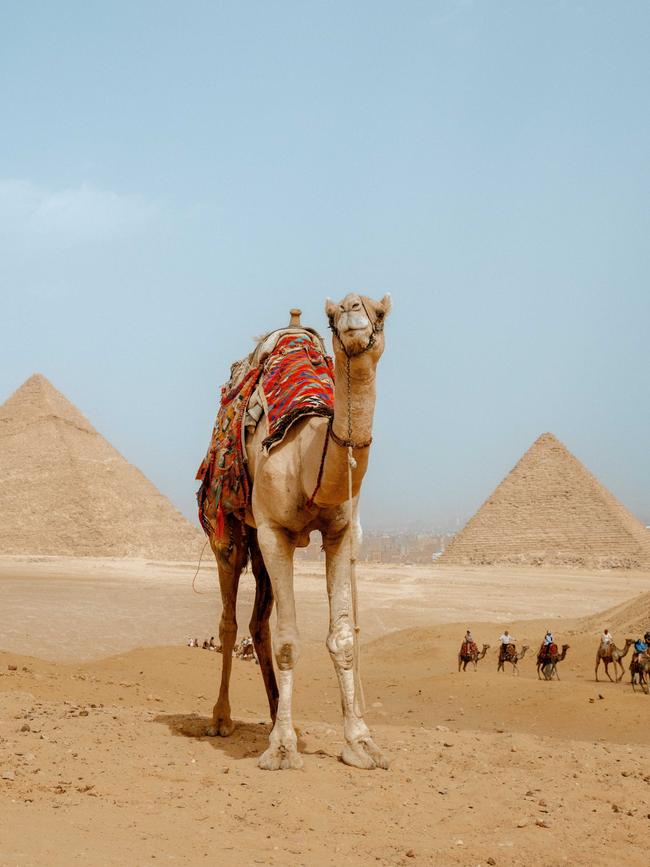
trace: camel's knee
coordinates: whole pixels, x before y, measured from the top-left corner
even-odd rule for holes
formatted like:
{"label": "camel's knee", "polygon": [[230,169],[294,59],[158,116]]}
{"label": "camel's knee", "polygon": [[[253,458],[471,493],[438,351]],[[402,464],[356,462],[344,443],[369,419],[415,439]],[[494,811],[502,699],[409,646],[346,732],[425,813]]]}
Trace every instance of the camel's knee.
{"label": "camel's knee", "polygon": [[234,642],[236,639],[238,628],[237,622],[235,619],[222,616],[219,628],[219,635],[222,646],[226,642],[230,641]]}
{"label": "camel's knee", "polygon": [[280,670],[291,670],[296,665],[300,655],[300,644],[296,634],[283,634],[281,633],[276,636],[274,643],[274,653],[277,665]]}
{"label": "camel's knee", "polygon": [[338,625],[331,630],[327,638],[326,644],[332,658],[336,665],[347,670],[352,668],[354,657],[354,633],[349,623],[345,622]]}

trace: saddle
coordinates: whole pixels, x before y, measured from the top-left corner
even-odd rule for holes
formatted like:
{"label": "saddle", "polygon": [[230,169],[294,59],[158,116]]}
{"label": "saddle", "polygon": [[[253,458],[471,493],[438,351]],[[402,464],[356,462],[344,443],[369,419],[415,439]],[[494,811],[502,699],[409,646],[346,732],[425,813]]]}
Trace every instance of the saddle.
{"label": "saddle", "polygon": [[552,656],[557,655],[558,651],[557,645],[554,642],[549,645],[542,644],[539,651],[538,656],[538,660],[543,660],[550,659]]}
{"label": "saddle", "polygon": [[516,646],[511,643],[510,644],[501,646],[501,659],[506,660],[512,659],[516,653]]}
{"label": "saddle", "polygon": [[[260,340],[255,350],[248,356],[232,365],[230,379],[221,389],[221,399],[208,450],[195,476],[201,483],[197,496],[200,523],[208,536],[212,534],[219,539],[223,537],[226,515],[233,514],[243,522],[250,501],[251,488],[248,474],[245,443],[247,431],[254,430],[264,414],[267,418],[268,434],[262,446],[268,451],[282,440],[293,423],[307,415],[333,416],[334,392],[334,371],[332,359],[325,354],[322,338],[311,329],[293,327],[272,332]],[[208,505],[216,516],[214,527],[208,517]]]}
{"label": "saddle", "polygon": [[478,648],[476,642],[463,642],[461,646],[461,656],[471,656],[473,653],[478,652]]}

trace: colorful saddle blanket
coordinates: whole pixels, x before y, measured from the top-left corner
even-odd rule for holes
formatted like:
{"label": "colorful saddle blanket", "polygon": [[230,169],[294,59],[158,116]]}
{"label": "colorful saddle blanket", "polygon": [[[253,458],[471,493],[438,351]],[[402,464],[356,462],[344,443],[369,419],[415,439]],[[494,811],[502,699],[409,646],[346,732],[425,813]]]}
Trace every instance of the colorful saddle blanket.
{"label": "colorful saddle blanket", "polygon": [[558,651],[557,644],[552,643],[548,645],[544,644],[541,645],[538,655],[538,658],[541,660],[547,659],[554,655],[557,655]]}
{"label": "colorful saddle blanket", "polygon": [[475,652],[478,652],[478,648],[476,642],[467,642],[463,641],[461,648],[461,656],[468,656]]}
{"label": "colorful saddle blanket", "polygon": [[[267,417],[268,433],[262,444],[268,451],[282,440],[293,423],[306,415],[333,415],[334,391],[334,370],[331,358],[325,354],[320,337],[310,332],[296,329],[281,333],[275,342],[268,336],[248,358],[231,366],[231,379],[221,388],[221,400],[208,451],[195,476],[201,483],[197,496],[199,519],[206,534],[222,538],[226,514],[232,514],[243,521],[250,501],[250,480],[246,469],[245,428],[257,424],[262,410]],[[207,515],[208,505],[213,506],[216,523],[212,524]],[[249,405],[254,402],[256,411],[248,414]],[[258,352],[266,344],[268,351]]]}

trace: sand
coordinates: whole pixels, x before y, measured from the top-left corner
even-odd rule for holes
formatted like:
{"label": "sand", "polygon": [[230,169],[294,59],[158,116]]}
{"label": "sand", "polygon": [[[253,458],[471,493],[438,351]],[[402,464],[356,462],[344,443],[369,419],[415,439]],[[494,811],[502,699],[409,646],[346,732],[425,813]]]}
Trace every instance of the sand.
{"label": "sand", "polygon": [[[593,668],[599,630],[611,620],[621,645],[637,611],[647,611],[650,574],[374,566],[360,569],[364,635],[363,668],[370,726],[392,761],[389,771],[362,772],[340,764],[341,733],[338,691],[324,642],[327,616],[321,565],[300,563],[297,584],[298,614],[305,648],[297,670],[294,712],[306,765],[302,771],[262,772],[255,765],[268,737],[268,714],[258,666],[234,660],[232,702],[237,728],[231,739],[212,739],[204,735],[217,690],[221,656],[185,646],[186,637],[215,635],[218,606],[213,567],[202,569],[196,582],[203,595],[191,593],[191,566],[146,562],[12,557],[0,560],[0,809],[0,865],[244,864],[303,865],[349,864],[530,865],[647,864],[647,836],[650,829],[649,697],[624,684],[594,683]],[[520,677],[496,673],[496,639],[505,624],[521,642],[536,647],[548,625],[570,649],[555,683],[537,681],[533,653],[522,661]],[[457,673],[456,654],[466,626],[492,647],[476,672]],[[239,620],[245,625],[250,610],[252,578],[243,579]],[[604,620],[595,612],[615,608]]]}

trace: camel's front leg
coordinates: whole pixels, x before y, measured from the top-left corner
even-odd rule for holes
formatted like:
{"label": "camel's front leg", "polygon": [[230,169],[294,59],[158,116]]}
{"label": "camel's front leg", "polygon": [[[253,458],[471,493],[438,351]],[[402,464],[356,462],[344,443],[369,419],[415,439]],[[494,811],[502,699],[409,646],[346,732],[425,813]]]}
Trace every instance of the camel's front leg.
{"label": "camel's front leg", "polygon": [[374,742],[358,707],[361,697],[356,694],[357,686],[354,646],[356,638],[352,622],[352,606],[350,576],[350,542],[348,534],[356,530],[349,527],[343,532],[333,535],[323,534],[323,542],[326,555],[327,582],[330,612],[330,621],[327,646],[334,664],[340,687],[344,720],[345,745],[340,756],[344,763],[364,769],[388,768],[388,761]]}
{"label": "camel's front leg", "polygon": [[302,768],[303,762],[297,750],[297,739],[292,720],[293,670],[300,653],[299,637],[297,631],[295,605],[293,589],[293,558],[294,548],[283,529],[268,525],[258,526],[258,543],[270,577],[277,608],[277,625],[274,637],[273,648],[278,670],[279,697],[275,722],[269,738],[269,746],[259,759],[259,767],[268,770]]}

